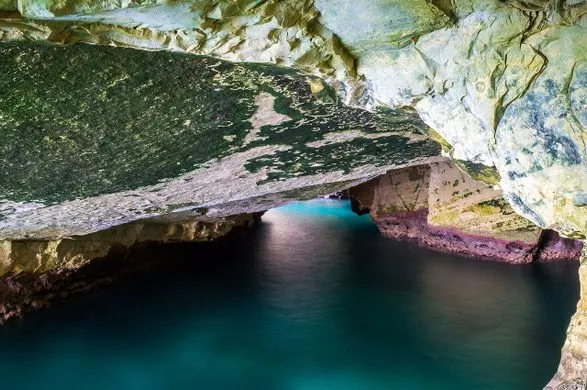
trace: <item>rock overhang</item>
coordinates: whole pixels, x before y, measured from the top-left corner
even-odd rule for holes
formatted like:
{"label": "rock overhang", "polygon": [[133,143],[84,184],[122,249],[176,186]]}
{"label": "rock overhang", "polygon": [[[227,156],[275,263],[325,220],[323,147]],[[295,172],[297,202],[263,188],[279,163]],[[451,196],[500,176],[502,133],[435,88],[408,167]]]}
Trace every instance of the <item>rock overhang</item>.
{"label": "rock overhang", "polygon": [[[570,237],[585,239],[587,232],[587,130],[586,126],[587,2],[583,0],[550,1],[546,0],[471,0],[398,2],[394,1],[258,1],[253,0],[182,2],[176,4],[191,4],[190,17],[184,20],[153,20],[153,11],[160,7],[168,17],[174,13],[167,1],[134,2],[48,1],[18,1],[0,0],[0,41],[41,41],[59,44],[82,42],[152,50],[166,50],[205,55],[235,62],[259,62],[290,67],[321,78],[310,80],[311,89],[321,101],[340,102],[373,111],[380,105],[395,107],[411,106],[432,130],[427,133],[442,144],[444,152],[475,178],[499,186],[515,211],[543,228],[553,228]],[[155,213],[138,213],[138,217],[178,218],[199,216],[222,217],[249,207],[254,210],[323,191],[351,186],[392,167],[361,160],[362,168],[348,170],[360,149],[374,155],[393,144],[384,136],[365,134],[364,129],[346,128],[339,133],[332,131],[321,139],[306,139],[305,147],[327,148],[322,151],[309,151],[307,161],[345,154],[349,157],[333,163],[347,166],[333,175],[291,160],[301,156],[282,142],[277,150],[260,145],[251,156],[235,153],[229,166],[225,157],[215,161],[223,164],[201,166],[210,174],[195,181],[216,193],[232,188],[232,194],[218,198],[205,191],[195,198],[192,187],[168,187],[163,201],[126,192],[122,198],[115,196],[94,214],[79,211],[96,210],[92,198],[69,200],[60,212],[70,223],[74,215],[80,223],[68,231],[94,231],[137,218],[127,213],[113,215],[112,210],[132,210],[137,203],[144,209],[150,201]],[[52,208],[30,197],[30,202],[6,201],[0,208],[6,217],[0,224],[6,226],[22,225],[24,230],[11,233],[16,238],[24,231],[48,226],[38,237],[54,237],[66,234],[67,229],[50,229],[59,225]],[[560,383],[585,376],[585,352],[582,325],[586,304],[582,301],[572,322],[559,373],[547,388],[556,388]],[[228,174],[219,182],[209,178],[232,170],[255,177],[241,185]],[[247,141],[267,136],[260,125],[241,133]],[[238,140],[238,134],[226,134],[227,140]],[[252,153],[255,142],[246,142],[252,148],[243,153]],[[373,27],[367,35],[361,26]],[[337,142],[345,147],[333,150]],[[288,172],[283,181],[279,172]],[[108,222],[99,216],[109,214]]]}
{"label": "rock overhang", "polygon": [[84,234],[133,221],[193,209],[212,208],[216,205],[323,186],[323,195],[346,185],[378,175],[393,167],[414,164],[440,158],[440,146],[426,136],[427,127],[411,109],[383,110],[377,113],[344,106],[332,98],[327,85],[313,93],[311,86],[316,80],[298,72],[271,66],[229,63],[215,59],[164,52],[153,52],[82,45],[64,47],[0,44],[3,93],[0,97],[2,149],[0,192],[1,205],[0,235],[5,239],[49,239]]}

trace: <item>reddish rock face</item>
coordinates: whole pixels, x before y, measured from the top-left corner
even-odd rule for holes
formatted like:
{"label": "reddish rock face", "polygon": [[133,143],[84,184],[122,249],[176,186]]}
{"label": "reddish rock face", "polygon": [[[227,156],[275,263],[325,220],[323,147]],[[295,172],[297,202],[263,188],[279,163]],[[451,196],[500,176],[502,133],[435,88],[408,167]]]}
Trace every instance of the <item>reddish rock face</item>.
{"label": "reddish rock face", "polygon": [[388,217],[379,218],[375,222],[382,234],[387,237],[397,239],[406,239],[415,241],[424,246],[445,252],[477,257],[506,262],[514,264],[529,263],[533,261],[537,246],[519,241],[508,241],[496,239],[488,236],[475,235],[466,233],[454,228],[439,227],[428,224],[427,219],[428,210],[421,210],[413,213],[403,213]]}
{"label": "reddish rock face", "polygon": [[539,243],[535,244],[519,241],[507,241],[486,236],[469,234],[454,228],[439,227],[428,224],[427,219],[428,210],[419,210],[415,212],[398,212],[391,216],[379,217],[374,221],[382,234],[388,238],[413,241],[423,246],[445,252],[505,262],[515,264],[522,264],[537,261],[565,261],[578,260],[581,253],[582,245],[580,241],[560,237],[555,231],[545,230]]}
{"label": "reddish rock face", "polygon": [[448,163],[431,164],[391,171],[385,175],[351,189],[350,194],[353,210],[360,215],[368,212],[383,235],[389,238],[414,241],[424,246],[446,252],[518,264],[540,261],[578,260],[583,245],[580,241],[563,238],[553,231],[540,229],[516,214],[502,198],[499,191],[482,182],[476,181],[453,165]]}
{"label": "reddish rock face", "polygon": [[577,260],[580,258],[583,247],[583,243],[580,241],[561,237],[556,231],[550,230],[544,230],[541,237],[539,250],[537,256],[537,261],[554,261]]}

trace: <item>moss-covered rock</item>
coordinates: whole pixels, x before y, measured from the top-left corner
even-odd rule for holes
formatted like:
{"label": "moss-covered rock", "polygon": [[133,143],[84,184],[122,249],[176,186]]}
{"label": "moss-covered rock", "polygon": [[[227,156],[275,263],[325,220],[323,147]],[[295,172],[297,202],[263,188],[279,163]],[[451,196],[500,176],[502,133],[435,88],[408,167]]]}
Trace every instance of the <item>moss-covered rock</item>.
{"label": "moss-covered rock", "polygon": [[320,185],[367,178],[393,167],[438,157],[440,146],[424,136],[426,127],[412,110],[387,111],[382,115],[326,101],[312,93],[311,79],[302,74],[282,68],[251,64],[236,65],[214,59],[162,52],[151,52],[82,45],[63,47],[4,44],[0,48],[0,141],[0,236],[7,238],[50,238],[87,233],[134,220],[168,213],[174,210],[200,207]]}

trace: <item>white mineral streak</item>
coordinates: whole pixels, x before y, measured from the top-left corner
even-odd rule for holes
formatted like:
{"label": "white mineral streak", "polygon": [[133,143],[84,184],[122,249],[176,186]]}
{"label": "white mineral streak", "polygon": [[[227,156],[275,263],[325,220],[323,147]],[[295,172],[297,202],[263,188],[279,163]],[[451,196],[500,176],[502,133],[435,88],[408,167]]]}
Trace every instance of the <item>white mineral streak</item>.
{"label": "white mineral streak", "polygon": [[292,119],[289,116],[281,114],[275,111],[274,105],[276,97],[266,92],[262,92],[255,98],[255,105],[257,106],[257,110],[253,115],[250,120],[252,128],[243,141],[243,147],[255,140],[259,138],[258,134],[263,126],[274,125],[278,125]]}

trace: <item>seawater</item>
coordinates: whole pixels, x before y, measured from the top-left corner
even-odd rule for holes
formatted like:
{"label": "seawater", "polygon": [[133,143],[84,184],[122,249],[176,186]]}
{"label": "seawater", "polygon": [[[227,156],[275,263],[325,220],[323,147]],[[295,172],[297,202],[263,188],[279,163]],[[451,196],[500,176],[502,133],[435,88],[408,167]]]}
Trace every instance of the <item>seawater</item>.
{"label": "seawater", "polygon": [[556,370],[565,330],[578,298],[577,264],[568,263],[515,266],[442,254],[382,238],[368,217],[356,217],[345,201],[317,200],[270,210],[255,231],[214,244],[159,245],[134,254],[134,261],[156,258],[161,260],[155,268],[128,277],[98,291],[69,299],[53,308],[28,314],[23,320],[0,327],[0,389],[5,390],[125,390],[194,389],[213,390],[540,390]]}

